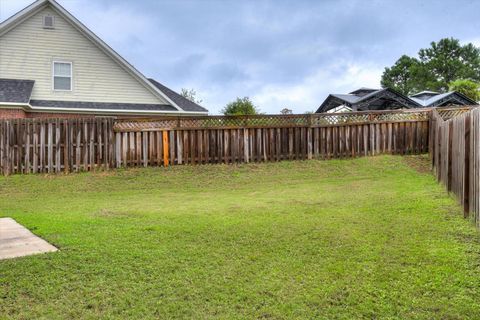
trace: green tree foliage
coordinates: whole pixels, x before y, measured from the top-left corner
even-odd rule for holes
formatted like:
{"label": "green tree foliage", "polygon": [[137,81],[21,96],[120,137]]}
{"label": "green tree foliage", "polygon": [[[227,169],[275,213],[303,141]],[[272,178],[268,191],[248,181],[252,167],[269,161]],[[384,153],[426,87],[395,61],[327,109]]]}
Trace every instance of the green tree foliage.
{"label": "green tree foliage", "polygon": [[480,84],[471,80],[464,79],[460,79],[454,81],[450,83],[449,88],[450,91],[456,91],[463,94],[471,99],[475,101],[480,101]]}
{"label": "green tree foliage", "polygon": [[390,87],[406,95],[425,90],[430,90],[444,92],[449,89],[449,84],[458,79],[467,79],[475,81],[480,81],[480,49],[471,44],[461,45],[459,40],[451,38],[444,38],[437,42],[432,42],[429,48],[419,49],[418,58],[403,55],[391,68],[386,67],[382,76],[381,83],[383,87]]}
{"label": "green tree foliage", "polygon": [[197,96],[197,92],[193,89],[189,89],[183,88],[181,90],[180,96],[181,95],[185,98],[197,104],[199,104],[203,102],[203,100],[198,98]]}
{"label": "green tree foliage", "polygon": [[222,113],[225,115],[254,115],[259,113],[258,109],[253,103],[248,96],[243,98],[238,98],[234,101],[229,103],[222,109]]}
{"label": "green tree foliage", "polygon": [[402,55],[391,68],[386,67],[382,76],[381,83],[382,87],[388,87],[407,95],[411,94],[419,90],[417,77],[419,72],[421,71],[420,62],[418,59],[410,57],[406,55]]}

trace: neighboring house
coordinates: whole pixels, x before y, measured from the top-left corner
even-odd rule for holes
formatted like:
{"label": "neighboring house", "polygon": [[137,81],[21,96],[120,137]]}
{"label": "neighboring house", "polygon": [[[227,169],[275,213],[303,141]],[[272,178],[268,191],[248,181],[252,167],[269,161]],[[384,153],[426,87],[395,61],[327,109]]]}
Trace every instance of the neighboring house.
{"label": "neighboring house", "polygon": [[39,0],[0,24],[0,118],[59,117],[76,117],[106,115],[121,117],[142,116],[188,115],[206,115],[209,111],[185,98],[156,81],[147,78],[56,2],[52,0]]}
{"label": "neighboring house", "polygon": [[436,107],[450,105],[474,105],[478,103],[460,93],[456,92],[439,93],[430,91],[424,91],[411,96],[406,96],[390,88],[379,89],[361,88],[347,94],[330,94],[317,110],[316,113],[328,112],[331,110],[337,110],[341,107],[344,111],[347,108],[353,111],[376,110],[389,110],[409,108],[417,108]]}

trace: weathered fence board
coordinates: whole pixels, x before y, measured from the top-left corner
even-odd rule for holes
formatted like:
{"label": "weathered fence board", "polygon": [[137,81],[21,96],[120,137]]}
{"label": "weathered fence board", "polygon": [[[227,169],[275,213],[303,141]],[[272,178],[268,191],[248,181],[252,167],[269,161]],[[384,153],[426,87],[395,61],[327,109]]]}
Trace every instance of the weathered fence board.
{"label": "weathered fence board", "polygon": [[430,126],[430,134],[431,140],[430,151],[434,172],[438,180],[445,186],[447,190],[453,193],[464,208],[465,217],[471,216],[480,227],[480,109],[477,108],[457,116],[446,121],[441,117],[437,111],[433,111]]}
{"label": "weathered fence board", "polygon": [[114,119],[97,119],[59,120],[61,119],[43,120],[20,119],[7,121],[0,121],[0,174],[25,173],[49,173],[69,171],[92,170],[99,168],[115,167],[114,158],[111,154],[115,149],[113,135]]}

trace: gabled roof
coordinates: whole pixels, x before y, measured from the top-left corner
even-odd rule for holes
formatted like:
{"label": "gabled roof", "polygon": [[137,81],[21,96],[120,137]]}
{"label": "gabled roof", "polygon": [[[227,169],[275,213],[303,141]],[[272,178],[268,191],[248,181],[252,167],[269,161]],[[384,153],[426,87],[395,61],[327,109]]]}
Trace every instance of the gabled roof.
{"label": "gabled roof", "polygon": [[[140,72],[129,63],[95,34],[59,4],[54,0],[38,0],[6,20],[0,24],[0,36],[7,32],[23,21],[27,19],[42,9],[49,5],[60,15],[101,50],[121,66],[124,70],[130,74],[154,94],[168,101],[177,111],[184,111],[172,99],[161,90],[153,84]],[[207,112],[207,110],[202,108],[203,110],[198,112]]]}
{"label": "gabled roof", "polygon": [[184,97],[153,79],[147,79],[173,101],[181,108],[186,111],[197,112],[208,112],[208,110],[195,103],[188,99]]}
{"label": "gabled roof", "polygon": [[458,92],[454,91],[452,92],[448,92],[440,94],[433,95],[427,98],[425,95],[420,95],[421,98],[417,98],[420,93],[410,97],[410,98],[424,107],[433,107],[451,102],[457,102],[458,104],[469,105],[474,105],[478,103]]}
{"label": "gabled roof", "polygon": [[406,96],[390,88],[376,89],[360,88],[349,94],[330,94],[316,111],[317,113],[324,112],[343,104],[355,110],[358,108],[364,108],[371,100],[386,99],[396,101],[401,104],[404,104],[406,108],[420,107],[420,104]]}
{"label": "gabled roof", "polygon": [[414,101],[408,97],[397,91],[391,88],[385,88],[374,91],[361,97],[356,103],[357,104],[365,103],[368,99],[375,98],[375,96],[382,97],[382,98],[389,97],[398,102],[401,101],[407,109],[408,108],[413,108],[418,107],[418,104]]}
{"label": "gabled roof", "polygon": [[9,104],[27,104],[30,100],[31,95],[34,84],[33,80],[4,79],[3,79],[0,79],[0,103]]}

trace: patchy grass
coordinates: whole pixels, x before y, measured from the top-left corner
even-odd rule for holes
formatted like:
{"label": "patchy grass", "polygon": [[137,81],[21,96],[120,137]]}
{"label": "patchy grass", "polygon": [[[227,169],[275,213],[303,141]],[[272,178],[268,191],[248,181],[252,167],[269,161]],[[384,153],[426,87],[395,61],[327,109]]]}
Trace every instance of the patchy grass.
{"label": "patchy grass", "polygon": [[61,249],[56,253],[0,261],[0,318],[27,319],[127,318],[134,319],[161,318],[234,318],[413,319],[480,319],[480,248],[479,235],[472,224],[462,218],[461,210],[424,169],[429,161],[424,157],[406,158],[387,156],[349,160],[286,162],[265,164],[185,166],[52,176],[13,176],[0,179],[0,216],[10,216]]}

